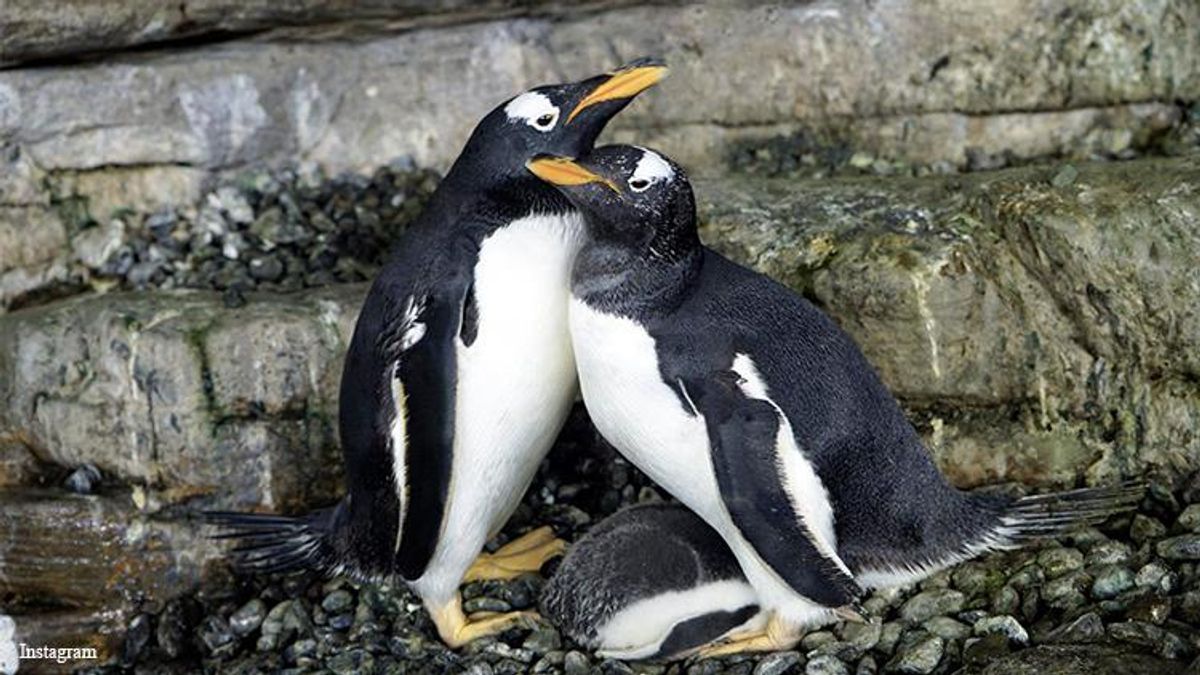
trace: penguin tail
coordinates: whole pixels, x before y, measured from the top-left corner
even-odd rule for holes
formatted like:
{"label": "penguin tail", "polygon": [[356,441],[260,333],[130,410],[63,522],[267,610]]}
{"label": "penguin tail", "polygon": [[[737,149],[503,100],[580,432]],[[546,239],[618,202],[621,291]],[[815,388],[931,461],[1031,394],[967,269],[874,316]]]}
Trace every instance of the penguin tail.
{"label": "penguin tail", "polygon": [[218,540],[235,540],[236,546],[231,550],[233,566],[240,571],[259,573],[282,573],[306,570],[327,574],[340,574],[339,557],[332,542],[339,511],[343,505],[315,511],[296,517],[229,511],[207,511],[202,514],[204,521],[218,531],[209,537]]}
{"label": "penguin tail", "polygon": [[1029,542],[1058,536],[1078,527],[1100,524],[1111,516],[1127,512],[1135,508],[1145,492],[1146,486],[1143,481],[1128,481],[1115,486],[1079,489],[1047,494],[1027,496],[1015,500],[1000,514],[1000,525],[987,535],[991,545],[985,548],[1007,549],[1020,547]]}

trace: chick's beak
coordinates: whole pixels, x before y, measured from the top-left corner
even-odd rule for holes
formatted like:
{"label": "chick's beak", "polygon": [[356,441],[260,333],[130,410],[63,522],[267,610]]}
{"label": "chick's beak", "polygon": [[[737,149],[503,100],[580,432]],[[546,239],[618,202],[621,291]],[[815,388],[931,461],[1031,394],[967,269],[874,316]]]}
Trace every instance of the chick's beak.
{"label": "chick's beak", "polygon": [[655,85],[665,77],[668,71],[667,66],[661,60],[650,58],[643,58],[630,63],[608,74],[608,78],[599,84],[578,103],[568,116],[567,123],[571,122],[579,113],[591,106],[607,101],[629,99]]}
{"label": "chick's beak", "polygon": [[526,166],[530,172],[544,181],[553,185],[562,187],[586,185],[592,183],[600,183],[620,195],[620,190],[611,180],[600,175],[569,158],[555,157],[539,157],[527,162]]}

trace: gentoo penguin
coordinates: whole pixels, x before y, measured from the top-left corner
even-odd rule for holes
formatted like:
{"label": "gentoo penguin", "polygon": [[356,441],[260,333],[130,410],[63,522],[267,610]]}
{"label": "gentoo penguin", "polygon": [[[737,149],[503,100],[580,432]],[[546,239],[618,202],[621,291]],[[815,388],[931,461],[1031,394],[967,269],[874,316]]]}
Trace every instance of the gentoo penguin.
{"label": "gentoo penguin", "polygon": [[572,279],[569,321],[585,405],[596,427],[619,451],[711,525],[725,539],[771,617],[762,632],[708,653],[790,647],[803,627],[855,614],[852,607],[865,589],[908,583],[985,551],[1008,548],[1129,505],[1142,491],[1135,486],[1017,499],[958,491],[942,477],[919,437],[852,339],[816,307],[785,287],[704,247],[698,238],[692,189],[679,166],[654,151],[628,146],[598,148],[581,161],[541,157],[528,165],[532,173],[559,187],[586,217],[588,239],[576,258]]}
{"label": "gentoo penguin", "polygon": [[767,620],[755,592],[744,577],[733,554],[718,533],[683,505],[664,503],[650,503],[628,507],[602,521],[572,546],[542,591],[539,603],[542,615],[577,642],[608,658],[632,660],[667,660],[679,658],[732,633],[760,630]]}
{"label": "gentoo penguin", "polygon": [[575,83],[537,87],[502,104],[482,119],[418,219],[399,243],[366,297],[344,362],[339,403],[339,425],[348,492],[338,505],[297,518],[227,513],[211,514],[209,520],[227,528],[223,536],[242,539],[240,564],[269,572],[305,568],[369,578],[399,576],[420,596],[444,641],[452,647],[527,621],[530,615],[513,612],[470,621],[463,613],[458,588],[464,579],[508,577],[536,569],[564,547],[545,527],[472,564],[486,542],[508,519],[562,426],[577,394],[577,381],[566,321],[569,273],[583,234],[580,216],[560,193],[528,173],[524,164],[538,153],[580,153],[589,149],[607,122],[635,96],[659,81],[667,69],[659,60],[641,59],[612,72]]}

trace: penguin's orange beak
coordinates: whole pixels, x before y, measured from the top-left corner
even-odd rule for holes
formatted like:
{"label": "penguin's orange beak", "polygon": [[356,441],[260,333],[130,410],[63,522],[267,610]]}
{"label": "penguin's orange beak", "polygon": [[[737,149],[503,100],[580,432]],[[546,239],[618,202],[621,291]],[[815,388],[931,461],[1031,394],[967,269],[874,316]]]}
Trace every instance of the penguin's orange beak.
{"label": "penguin's orange beak", "polygon": [[618,194],[620,190],[612,181],[598,174],[570,159],[558,157],[544,157],[531,160],[525,164],[529,171],[544,181],[556,186],[576,186],[597,183],[604,185]]}
{"label": "penguin's orange beak", "polygon": [[655,59],[645,58],[634,62],[608,74],[608,79],[602,82],[578,103],[568,116],[566,124],[570,122],[583,110],[593,105],[606,101],[632,98],[660,81],[666,76],[668,69],[665,64]]}

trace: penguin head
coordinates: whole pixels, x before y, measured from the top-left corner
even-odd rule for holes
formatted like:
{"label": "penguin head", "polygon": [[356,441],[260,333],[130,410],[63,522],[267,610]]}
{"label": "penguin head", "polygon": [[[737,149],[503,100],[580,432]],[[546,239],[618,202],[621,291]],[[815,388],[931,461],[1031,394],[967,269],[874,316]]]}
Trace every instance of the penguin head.
{"label": "penguin head", "polygon": [[641,58],[610,72],[577,82],[537,87],[512,98],[489,113],[476,127],[454,169],[470,175],[473,184],[505,184],[505,190],[512,190],[511,180],[523,182],[533,190],[545,191],[544,185],[530,176],[525,168],[527,162],[538,155],[577,156],[588,152],[607,123],[641,92],[653,86],[665,76],[667,68],[661,60],[654,58]]}
{"label": "penguin head", "polygon": [[594,241],[628,249],[642,257],[675,261],[700,249],[697,231],[693,191],[685,172],[678,164],[654,150],[629,145],[612,145],[598,148],[579,159],[546,156],[535,158],[526,165],[530,172],[559,189],[585,216],[589,234]]}

